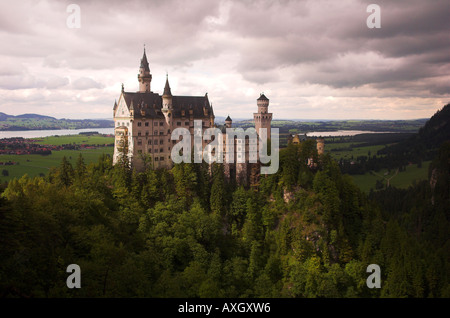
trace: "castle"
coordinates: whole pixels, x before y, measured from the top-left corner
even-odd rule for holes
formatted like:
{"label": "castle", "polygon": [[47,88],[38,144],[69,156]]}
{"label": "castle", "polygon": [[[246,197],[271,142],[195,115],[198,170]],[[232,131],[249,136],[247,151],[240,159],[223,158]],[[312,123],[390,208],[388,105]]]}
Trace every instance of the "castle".
{"label": "castle", "polygon": [[[220,127],[214,123],[215,116],[212,105],[209,100],[207,92],[204,96],[177,96],[172,94],[167,74],[164,90],[162,95],[152,92],[151,87],[152,77],[144,47],[144,52],[141,60],[138,77],[139,91],[135,92],[125,92],[123,84],[119,99],[114,103],[113,114],[115,125],[115,142],[113,164],[117,163],[122,159],[127,160],[134,169],[141,170],[148,164],[155,168],[164,168],[168,169],[172,167],[171,152],[177,141],[171,139],[171,134],[175,128],[186,128],[194,136],[194,121],[201,121],[202,132],[209,128],[219,128],[225,135],[225,130],[232,127],[232,119],[228,116],[225,121],[225,125]],[[235,143],[235,158],[240,158],[244,149],[245,163],[224,164],[225,173],[228,177],[240,179],[245,182],[250,174],[248,160],[256,151],[256,145],[251,145],[247,138],[245,141],[241,140],[227,141]],[[271,127],[272,114],[268,112],[269,99],[262,93],[257,100],[258,111],[253,114],[256,132],[259,132],[259,128],[266,128],[268,139],[271,135]],[[224,136],[224,156],[230,155],[225,152],[227,140]],[[202,140],[202,148],[206,147],[207,141]]]}
{"label": "castle", "polygon": [[[305,134],[296,134],[292,135],[288,135],[288,145],[291,144],[297,145],[300,144],[308,139],[312,139],[314,138],[310,138]],[[315,139],[317,152],[319,156],[324,154],[325,139],[321,137]],[[313,158],[309,158],[307,164],[309,167],[313,167],[317,166],[317,162],[314,162]]]}

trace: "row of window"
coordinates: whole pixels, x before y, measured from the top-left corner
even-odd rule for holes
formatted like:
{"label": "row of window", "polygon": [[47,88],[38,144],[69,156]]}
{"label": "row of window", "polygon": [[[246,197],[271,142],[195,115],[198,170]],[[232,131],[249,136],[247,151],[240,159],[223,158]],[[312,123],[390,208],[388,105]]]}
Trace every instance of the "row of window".
{"label": "row of window", "polygon": [[[154,159],[153,157],[154,161],[164,161],[165,159],[165,157],[154,157]],[[141,151],[138,153],[143,153]],[[170,160],[170,155],[169,158]]]}
{"label": "row of window", "polygon": [[[159,140],[159,143],[158,140],[154,140],[154,141],[153,143],[152,139],[149,139],[147,143],[149,144],[147,145],[158,145],[158,143],[161,145],[165,144],[164,143],[164,140],[162,139]],[[138,140],[137,145],[138,143],[138,146],[142,145],[142,140]],[[169,141],[170,143],[170,140]]]}
{"label": "row of window", "polygon": [[[153,122],[154,126],[163,126],[164,124],[164,122]],[[142,122],[138,121],[137,124],[138,127],[141,127],[142,126]],[[144,122],[145,126],[147,127],[149,126],[149,122],[145,121],[147,122]]]}
{"label": "row of window", "polygon": [[[130,123],[131,122],[117,122],[117,127],[121,126],[125,126],[129,127]],[[164,122],[154,122],[154,127],[159,126],[164,126]],[[142,124],[143,122],[138,121],[137,124],[138,127],[142,127]],[[144,122],[144,126],[146,127],[150,127],[149,122]],[[177,126],[182,126],[182,122],[180,121],[176,122]],[[208,126],[208,123],[202,122],[202,125],[203,127]],[[184,124],[185,126],[189,126],[189,121],[185,121]]]}
{"label": "row of window", "polygon": [[[158,149],[156,148],[152,150],[152,148],[149,148],[148,151],[148,153],[163,153],[164,151],[164,149],[162,148]],[[139,154],[143,152],[142,151],[140,148],[138,151]],[[170,147],[168,149],[170,152]]]}
{"label": "row of window", "polygon": [[[130,122],[117,122],[117,126],[128,126],[129,128]],[[152,126],[164,126],[164,122],[154,122],[154,125]],[[140,127],[142,126],[142,122],[137,122],[137,126]],[[144,122],[144,126],[147,127],[149,126],[149,122]]]}
{"label": "row of window", "polygon": [[[147,142],[148,145],[162,145],[164,144],[164,140],[162,139],[157,140],[159,139],[152,140],[154,139],[148,139]],[[248,145],[248,140],[245,147],[248,147],[249,150],[255,150],[257,146],[256,147],[256,142],[251,143],[253,144]],[[238,144],[235,149],[240,150],[242,146],[240,145],[242,140],[238,140]],[[138,146],[142,146],[143,142],[143,140],[138,138],[137,143]],[[178,140],[174,140],[168,139],[168,143],[176,144]],[[224,144],[223,146],[224,150],[227,146],[232,144],[232,142],[227,142],[229,143]],[[208,142],[203,140],[203,144],[208,144]],[[120,139],[119,138],[117,141],[118,145],[120,141]]]}
{"label": "row of window", "polygon": [[265,119],[271,119],[271,116],[257,116],[254,118],[258,119],[262,119],[260,118]]}
{"label": "row of window", "polygon": [[[148,145],[163,145],[164,143],[164,139],[156,140],[149,139],[147,142]],[[176,144],[177,142],[177,140],[173,140],[169,139],[168,140],[169,145],[172,141],[172,144]],[[143,143],[144,142],[140,139],[138,139],[137,144],[139,146],[141,146]]]}
{"label": "row of window", "polygon": [[[164,135],[164,132],[162,131],[155,130],[154,133],[154,135]],[[139,137],[142,136],[142,132],[140,131],[139,130],[137,134]],[[146,130],[145,135],[145,136],[149,136],[150,135],[148,130],[147,132]],[[168,134],[172,133],[171,132],[170,128],[167,133]]]}

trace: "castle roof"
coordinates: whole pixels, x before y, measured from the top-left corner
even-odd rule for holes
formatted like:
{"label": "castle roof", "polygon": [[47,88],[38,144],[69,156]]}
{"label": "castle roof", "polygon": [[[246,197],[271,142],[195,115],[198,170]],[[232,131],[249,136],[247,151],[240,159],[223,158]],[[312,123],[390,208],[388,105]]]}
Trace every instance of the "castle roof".
{"label": "castle roof", "polygon": [[164,90],[163,95],[164,96],[172,96],[170,86],[168,80],[168,75],[166,75],[166,81]]}
{"label": "castle roof", "polygon": [[228,115],[226,119],[224,120],[226,121],[230,121],[231,123],[232,120],[229,115]]}
{"label": "castle roof", "polygon": [[217,125],[216,128],[218,128],[221,132],[222,134],[226,134],[226,129],[227,129],[226,125]]}
{"label": "castle roof", "polygon": [[149,65],[146,55],[145,49],[144,47],[144,51],[143,56],[141,60],[140,68],[142,68],[146,71],[150,72]]}
{"label": "castle roof", "polygon": [[270,100],[263,94],[265,93],[261,93],[259,98],[256,100]]}
{"label": "castle roof", "polygon": [[[164,118],[162,111],[162,96],[156,93],[150,92],[123,92],[123,97],[129,110],[133,110],[134,116],[136,118]],[[188,118],[191,116],[190,111],[192,111],[192,116],[197,119],[208,118],[212,113],[212,109],[206,94],[205,96],[172,96],[172,104],[173,108],[172,113],[172,118]],[[204,109],[204,108],[206,108],[206,115]]]}

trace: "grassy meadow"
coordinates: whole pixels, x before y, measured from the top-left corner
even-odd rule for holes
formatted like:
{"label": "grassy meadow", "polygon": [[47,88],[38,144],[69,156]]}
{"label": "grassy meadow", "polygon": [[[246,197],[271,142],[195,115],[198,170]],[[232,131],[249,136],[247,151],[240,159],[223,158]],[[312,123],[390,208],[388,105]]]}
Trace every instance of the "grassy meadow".
{"label": "grassy meadow", "polygon": [[324,151],[329,152],[334,159],[339,160],[340,158],[349,159],[353,158],[355,159],[359,156],[368,156],[370,151],[371,156],[375,155],[377,152],[385,147],[384,145],[377,145],[358,147],[351,148],[351,144],[355,144],[354,142],[334,143],[330,144],[325,141],[325,146]]}
{"label": "grassy meadow", "polygon": [[0,170],[8,170],[9,175],[4,177],[3,173],[0,173],[0,184],[15,178],[19,178],[26,174],[31,177],[42,175],[46,175],[51,167],[55,167],[60,165],[61,161],[64,156],[74,165],[80,153],[81,153],[86,164],[93,162],[97,162],[98,158],[103,154],[108,154],[112,155],[114,147],[104,147],[96,149],[72,150],[68,150],[54,151],[49,155],[0,155],[0,161],[6,162],[11,161],[20,163],[18,165],[4,166],[0,166]]}
{"label": "grassy meadow", "polygon": [[98,144],[102,145],[103,144],[114,144],[114,137],[108,137],[101,135],[96,135],[75,135],[57,136],[53,136],[41,138],[34,138],[35,143],[45,145],[55,145],[76,144],[96,145]]}
{"label": "grassy meadow", "polygon": [[422,167],[420,169],[416,164],[412,164],[406,167],[406,170],[401,172],[396,173],[396,171],[392,170],[390,172],[386,169],[383,169],[376,173],[370,172],[363,175],[351,175],[355,183],[361,190],[365,192],[369,192],[371,188],[375,190],[375,185],[377,180],[382,180],[384,186],[388,185],[387,184],[387,179],[391,179],[389,181],[390,185],[399,188],[407,188],[415,182],[429,179],[428,178],[428,169],[431,161],[427,161],[422,163]]}
{"label": "grassy meadow", "polygon": [[[363,175],[351,175],[356,185],[364,192],[368,192],[375,187],[377,180],[381,180],[386,187],[388,178],[390,185],[400,188],[407,188],[415,182],[428,179],[428,169],[431,161],[422,162],[422,167],[418,168],[417,164],[406,166],[406,170],[398,173],[394,170],[382,169],[377,172],[368,172]],[[325,152],[329,152],[334,159],[339,160],[340,158],[349,159],[356,158],[360,156],[368,156],[370,151],[371,156],[376,155],[378,150],[383,149],[386,145],[377,145],[358,147],[350,147],[355,142],[333,143],[329,143],[325,142]]]}
{"label": "grassy meadow", "polygon": [[[10,161],[20,163],[15,165],[0,166],[0,184],[15,178],[19,178],[26,174],[31,177],[42,175],[46,175],[51,167],[55,167],[60,165],[61,161],[64,156],[74,165],[80,153],[81,153],[86,164],[97,161],[102,154],[106,154],[113,155],[114,146],[108,146],[106,147],[100,147],[96,149],[68,150],[54,151],[49,155],[41,155],[37,154],[29,155],[0,155],[0,162],[6,162]],[[35,138],[35,143],[46,145],[82,144],[95,145],[114,144],[114,137],[107,137],[100,135],[86,136],[88,135],[68,135],[66,136],[54,136],[42,138]],[[2,170],[7,170],[9,175],[5,176]]]}

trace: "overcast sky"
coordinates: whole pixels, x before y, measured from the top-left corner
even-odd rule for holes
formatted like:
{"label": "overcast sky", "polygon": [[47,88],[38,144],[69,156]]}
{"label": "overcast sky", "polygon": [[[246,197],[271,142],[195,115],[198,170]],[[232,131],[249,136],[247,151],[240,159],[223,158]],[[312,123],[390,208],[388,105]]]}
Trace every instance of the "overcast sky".
{"label": "overcast sky", "polygon": [[[152,77],[152,91],[162,94],[167,71],[173,95],[203,95],[207,92],[216,115],[237,118],[252,118],[261,91],[271,100],[269,108],[275,119],[409,119],[429,117],[450,101],[450,5],[448,0],[418,0],[260,1],[165,0],[161,1],[35,1],[0,1],[0,111],[9,114],[37,113],[62,118],[112,118],[113,101],[119,97],[123,82],[126,91],[138,91],[137,73],[145,44]],[[370,3],[377,3],[381,10],[381,28],[368,28],[366,22],[370,14],[366,10]],[[69,28],[67,6],[72,3],[80,6],[81,28]]]}

